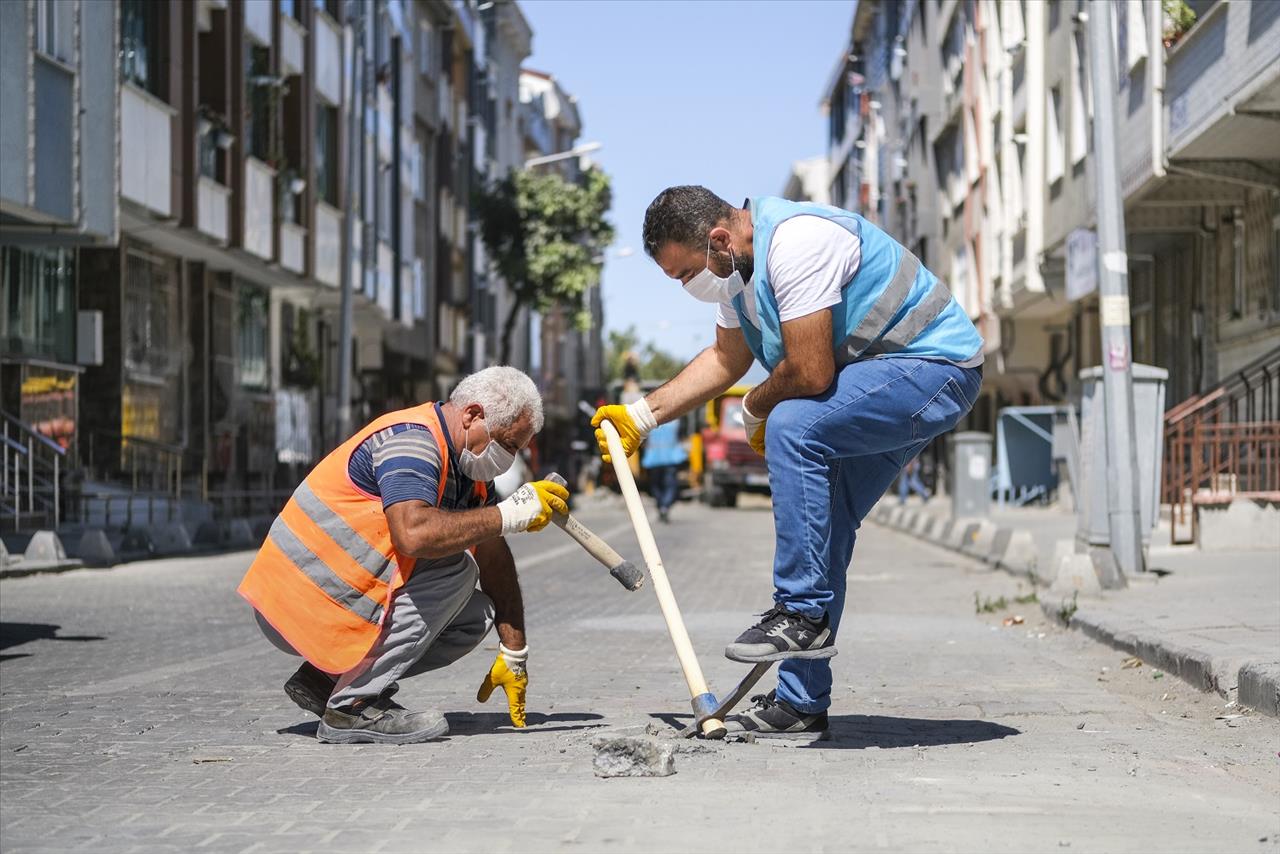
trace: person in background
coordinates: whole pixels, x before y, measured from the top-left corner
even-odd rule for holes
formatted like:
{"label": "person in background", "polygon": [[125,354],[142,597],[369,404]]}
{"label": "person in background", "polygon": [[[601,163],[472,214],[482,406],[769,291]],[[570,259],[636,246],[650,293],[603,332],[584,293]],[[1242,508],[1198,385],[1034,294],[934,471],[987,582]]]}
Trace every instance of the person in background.
{"label": "person in background", "polygon": [[900,474],[898,480],[898,488],[900,504],[906,504],[909,492],[913,491],[921,497],[922,501],[927,502],[931,496],[921,477],[921,464],[919,458],[914,458],[907,463]]}
{"label": "person in background", "polygon": [[675,503],[679,492],[678,473],[679,467],[688,461],[688,453],[680,441],[677,422],[672,421],[658,426],[648,436],[641,462],[642,467],[648,472],[650,490],[657,503],[660,521],[669,522],[670,507]]}

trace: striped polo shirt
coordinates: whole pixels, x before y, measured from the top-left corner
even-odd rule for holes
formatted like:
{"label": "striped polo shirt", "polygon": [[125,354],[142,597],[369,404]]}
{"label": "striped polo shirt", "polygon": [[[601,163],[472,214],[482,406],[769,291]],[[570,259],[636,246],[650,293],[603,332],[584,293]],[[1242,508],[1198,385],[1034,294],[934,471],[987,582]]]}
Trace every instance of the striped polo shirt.
{"label": "striped polo shirt", "polygon": [[[406,422],[389,427],[372,435],[360,444],[349,460],[348,473],[357,487],[380,498],[384,509],[406,500],[419,500],[436,507],[439,488],[440,454],[435,438],[425,424]],[[457,510],[472,509],[483,505],[474,494],[474,482],[461,473],[451,438],[446,428],[444,434],[450,458],[444,492],[439,506],[443,509]],[[487,505],[497,504],[497,493],[493,483],[489,481]],[[436,414],[443,428],[445,422],[440,403],[435,404]]]}

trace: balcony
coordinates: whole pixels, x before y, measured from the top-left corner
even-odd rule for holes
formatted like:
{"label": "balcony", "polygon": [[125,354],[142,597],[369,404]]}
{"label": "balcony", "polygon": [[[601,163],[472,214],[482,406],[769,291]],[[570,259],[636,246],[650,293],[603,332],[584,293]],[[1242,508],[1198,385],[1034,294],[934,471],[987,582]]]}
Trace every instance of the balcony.
{"label": "balcony", "polygon": [[1280,3],[1219,3],[1214,6],[1168,52],[1166,82],[1168,113],[1167,155],[1172,159],[1277,159],[1274,118],[1266,118],[1280,109]]}
{"label": "balcony", "polygon": [[171,213],[171,167],[172,123],[177,111],[161,100],[129,83],[123,83],[120,92],[120,105],[121,151],[129,152],[129,156],[120,158],[122,196],[145,207],[160,217],[169,217]]}
{"label": "balcony", "polygon": [[281,223],[280,232],[280,265],[285,269],[301,275],[305,273],[305,249],[306,229],[298,224],[286,221]]}
{"label": "balcony", "polygon": [[245,175],[243,199],[243,220],[244,226],[243,245],[246,250],[266,260],[273,260],[275,248],[274,217],[273,201],[276,178],[275,170],[253,157],[245,159]]}
{"label": "balcony", "polygon": [[315,205],[315,237],[313,249],[313,273],[317,281],[336,288],[340,281],[342,217],[341,212],[322,202]]}
{"label": "balcony", "polygon": [[231,194],[230,189],[203,174],[199,179],[197,189],[197,213],[196,226],[199,231],[223,244],[227,244],[229,237],[229,202]]}
{"label": "balcony", "polygon": [[244,24],[247,34],[261,45],[268,46],[272,45],[272,21],[271,16],[275,5],[273,0],[244,0]]}
{"label": "balcony", "polygon": [[282,70],[285,76],[299,75],[303,73],[305,65],[305,30],[292,16],[282,14],[280,18],[281,48],[280,54]]}
{"label": "balcony", "polygon": [[337,106],[343,104],[342,87],[343,53],[340,31],[335,24],[322,15],[315,15],[314,19],[312,44],[315,54],[316,90],[330,105]]}

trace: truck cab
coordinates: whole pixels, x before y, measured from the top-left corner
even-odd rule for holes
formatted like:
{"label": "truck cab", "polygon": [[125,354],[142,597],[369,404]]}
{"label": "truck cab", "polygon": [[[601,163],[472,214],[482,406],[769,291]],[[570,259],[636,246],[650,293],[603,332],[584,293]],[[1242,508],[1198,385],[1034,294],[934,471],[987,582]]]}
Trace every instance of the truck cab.
{"label": "truck cab", "polygon": [[768,470],[764,457],[756,453],[750,446],[743,422],[742,401],[753,386],[740,385],[731,388],[723,394],[707,403],[705,411],[705,427],[701,430],[702,460],[702,498],[713,507],[735,506],[740,492],[770,493]]}

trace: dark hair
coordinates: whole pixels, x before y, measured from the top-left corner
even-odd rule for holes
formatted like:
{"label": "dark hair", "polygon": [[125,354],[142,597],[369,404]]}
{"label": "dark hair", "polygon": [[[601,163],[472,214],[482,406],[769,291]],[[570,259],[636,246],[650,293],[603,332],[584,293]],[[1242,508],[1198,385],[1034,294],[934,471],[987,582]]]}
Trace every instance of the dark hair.
{"label": "dark hair", "polygon": [[646,210],[643,226],[643,243],[646,252],[652,259],[665,244],[673,242],[685,246],[702,245],[712,227],[730,218],[734,209],[731,205],[705,187],[694,185],[668,187],[654,199]]}

